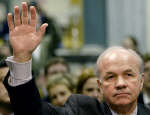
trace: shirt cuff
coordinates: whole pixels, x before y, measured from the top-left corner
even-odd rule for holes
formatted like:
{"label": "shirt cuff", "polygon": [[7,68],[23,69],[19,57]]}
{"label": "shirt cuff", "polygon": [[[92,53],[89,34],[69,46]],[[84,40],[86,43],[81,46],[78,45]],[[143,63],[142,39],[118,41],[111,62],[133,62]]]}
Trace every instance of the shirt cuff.
{"label": "shirt cuff", "polygon": [[9,57],[7,57],[6,62],[10,70],[10,76],[8,82],[9,85],[12,86],[16,86],[21,85],[26,83],[32,79],[32,59],[24,63],[20,63],[16,62],[13,60],[13,56]]}

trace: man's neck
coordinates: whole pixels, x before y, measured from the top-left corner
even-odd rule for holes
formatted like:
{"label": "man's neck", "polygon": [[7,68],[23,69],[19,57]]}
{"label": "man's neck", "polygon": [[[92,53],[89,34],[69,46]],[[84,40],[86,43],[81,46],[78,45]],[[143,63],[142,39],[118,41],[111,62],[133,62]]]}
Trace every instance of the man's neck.
{"label": "man's neck", "polygon": [[129,105],[124,105],[120,106],[122,105],[117,106],[113,105],[109,105],[110,108],[112,112],[117,113],[117,115],[132,115],[132,113],[137,112],[137,103],[134,103]]}

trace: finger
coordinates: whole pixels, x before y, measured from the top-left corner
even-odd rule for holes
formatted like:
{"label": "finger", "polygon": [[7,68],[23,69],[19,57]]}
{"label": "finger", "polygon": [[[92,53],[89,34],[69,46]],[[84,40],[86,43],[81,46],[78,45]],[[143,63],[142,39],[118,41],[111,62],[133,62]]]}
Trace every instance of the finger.
{"label": "finger", "polygon": [[42,25],[41,26],[38,32],[38,36],[42,37],[43,36],[48,25],[49,24],[45,23]]}
{"label": "finger", "polygon": [[14,18],[15,26],[17,26],[21,24],[20,17],[19,7],[17,5],[14,9]]}
{"label": "finger", "polygon": [[26,2],[23,2],[22,5],[22,24],[28,24],[28,7]]}
{"label": "finger", "polygon": [[11,13],[8,13],[8,18],[7,16],[9,30],[10,31],[14,29],[14,25],[12,15]]}
{"label": "finger", "polygon": [[36,28],[37,20],[36,10],[34,6],[31,6],[30,9],[30,25]]}

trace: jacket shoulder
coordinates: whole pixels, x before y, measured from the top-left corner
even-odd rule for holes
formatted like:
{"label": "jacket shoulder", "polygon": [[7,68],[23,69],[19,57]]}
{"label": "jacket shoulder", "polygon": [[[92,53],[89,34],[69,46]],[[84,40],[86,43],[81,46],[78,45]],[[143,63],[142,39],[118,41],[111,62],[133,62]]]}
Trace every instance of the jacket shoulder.
{"label": "jacket shoulder", "polygon": [[68,100],[65,105],[68,109],[69,107],[69,110],[72,110],[72,112],[77,114],[78,115],[82,115],[84,114],[91,115],[95,114],[93,115],[103,115],[105,106],[104,105],[104,104],[99,102],[98,100],[88,96],[84,95],[77,94],[73,94]]}
{"label": "jacket shoulder", "polygon": [[150,109],[143,104],[138,103],[138,115],[150,115]]}
{"label": "jacket shoulder", "polygon": [[69,102],[74,103],[79,105],[77,106],[80,106],[85,105],[83,106],[88,105],[92,105],[97,103],[101,104],[98,102],[98,100],[88,96],[79,94],[75,94],[71,95],[67,102]]}

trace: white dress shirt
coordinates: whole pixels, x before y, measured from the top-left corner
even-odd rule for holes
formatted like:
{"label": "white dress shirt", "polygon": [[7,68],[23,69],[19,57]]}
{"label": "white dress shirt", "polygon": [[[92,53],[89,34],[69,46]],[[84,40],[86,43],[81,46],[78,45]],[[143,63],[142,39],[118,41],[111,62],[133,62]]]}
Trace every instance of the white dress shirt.
{"label": "white dress shirt", "polygon": [[[132,111],[134,112],[129,115],[137,115],[137,105],[135,109],[136,110]],[[110,109],[112,113],[112,115],[120,115],[114,111],[111,109]]]}
{"label": "white dress shirt", "polygon": [[6,59],[7,66],[8,65],[10,70],[10,74],[9,81],[8,80],[9,85],[14,86],[16,86],[21,85],[26,83],[32,79],[32,60],[29,61],[24,63],[20,63],[16,62],[13,60],[13,56],[9,57]]}

